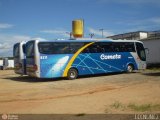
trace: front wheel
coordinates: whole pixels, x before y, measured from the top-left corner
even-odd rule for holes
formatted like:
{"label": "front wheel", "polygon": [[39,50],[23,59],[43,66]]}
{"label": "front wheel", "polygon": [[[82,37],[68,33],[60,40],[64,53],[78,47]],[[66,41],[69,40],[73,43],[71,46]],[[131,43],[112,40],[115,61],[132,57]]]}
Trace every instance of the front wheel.
{"label": "front wheel", "polygon": [[129,64],[127,67],[127,71],[128,73],[132,73],[134,69],[133,65]]}
{"label": "front wheel", "polygon": [[68,71],[67,78],[70,80],[72,80],[77,78],[78,74],[77,70],[73,68],[72,68]]}

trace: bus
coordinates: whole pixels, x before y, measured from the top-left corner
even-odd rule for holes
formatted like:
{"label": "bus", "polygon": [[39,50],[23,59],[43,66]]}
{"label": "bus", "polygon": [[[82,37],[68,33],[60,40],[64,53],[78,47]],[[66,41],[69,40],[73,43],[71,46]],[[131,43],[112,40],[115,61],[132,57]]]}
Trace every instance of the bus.
{"label": "bus", "polygon": [[23,41],[15,44],[14,43],[13,52],[14,62],[15,70],[14,68],[15,73],[23,75],[27,74],[26,73],[26,59],[25,50],[25,46],[26,42]]}
{"label": "bus", "polygon": [[26,43],[26,65],[27,75],[39,78],[49,78],[66,77],[69,79],[75,79],[81,75],[88,75],[101,74],[115,72],[122,72],[126,71],[129,72],[133,72],[133,70],[146,69],[146,59],[145,50],[142,42],[133,40],[111,40],[83,39],[77,39],[75,40],[63,40],[47,41],[31,40]]}

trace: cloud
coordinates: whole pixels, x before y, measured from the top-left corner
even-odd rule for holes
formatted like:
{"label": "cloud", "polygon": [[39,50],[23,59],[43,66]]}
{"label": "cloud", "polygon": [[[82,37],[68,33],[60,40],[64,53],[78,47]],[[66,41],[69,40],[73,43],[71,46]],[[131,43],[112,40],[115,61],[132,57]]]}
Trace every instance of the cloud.
{"label": "cloud", "polygon": [[5,29],[12,28],[14,25],[4,23],[0,23],[0,29]]}
{"label": "cloud", "polygon": [[0,49],[9,49],[11,46],[9,44],[5,43],[0,43]]}
{"label": "cloud", "polygon": [[35,39],[42,40],[46,40],[44,38],[38,37],[34,38],[30,36],[24,35],[19,35],[5,34],[0,34],[0,57],[7,56],[12,56],[13,52],[13,45],[18,42],[26,41]]}
{"label": "cloud", "polygon": [[122,31],[123,30],[116,29],[120,32],[117,33],[122,32],[126,32],[141,31],[152,31],[159,30],[160,22],[160,17],[151,17],[153,18],[139,19],[131,19],[115,22],[115,24],[119,25],[117,26],[122,26],[123,29],[125,27],[126,29]]}
{"label": "cloud", "polygon": [[13,45],[18,42],[30,40],[32,38],[30,36],[20,35],[16,35],[4,34],[0,34],[0,41],[1,39],[0,44],[0,57],[3,56],[1,57],[6,56],[12,56],[13,50]]}
{"label": "cloud", "polygon": [[153,18],[149,19],[149,21],[155,24],[160,24],[160,17],[155,17],[157,18]]}
{"label": "cloud", "polygon": [[35,37],[34,39],[34,37],[30,39],[35,40],[46,40],[46,39],[39,37]]}
{"label": "cloud", "polygon": [[[102,36],[102,31],[92,28],[88,28],[89,33],[93,33],[93,34],[98,36]],[[110,36],[114,34],[113,33],[108,31],[104,29],[103,32],[104,37]]]}
{"label": "cloud", "polygon": [[66,37],[70,36],[68,35],[69,31],[64,29],[51,29],[47,30],[44,30],[40,31],[40,32],[48,34],[52,34],[65,37]]}

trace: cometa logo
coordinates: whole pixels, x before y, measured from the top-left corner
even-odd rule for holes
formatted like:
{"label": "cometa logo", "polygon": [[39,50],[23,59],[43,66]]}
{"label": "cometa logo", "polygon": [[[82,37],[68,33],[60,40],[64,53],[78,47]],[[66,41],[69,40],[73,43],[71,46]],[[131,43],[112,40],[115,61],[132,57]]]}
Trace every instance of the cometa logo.
{"label": "cometa logo", "polygon": [[121,55],[116,54],[114,55],[107,55],[103,54],[99,57],[103,60],[112,59],[121,59]]}

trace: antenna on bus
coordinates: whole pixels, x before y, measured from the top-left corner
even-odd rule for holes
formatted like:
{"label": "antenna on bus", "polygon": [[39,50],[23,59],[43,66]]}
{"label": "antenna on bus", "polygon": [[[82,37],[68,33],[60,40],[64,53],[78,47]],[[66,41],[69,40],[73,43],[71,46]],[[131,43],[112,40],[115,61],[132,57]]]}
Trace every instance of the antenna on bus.
{"label": "antenna on bus", "polygon": [[66,32],[66,35],[67,33],[70,37],[71,40],[72,38],[73,33],[71,32]]}
{"label": "antenna on bus", "polygon": [[92,37],[96,34],[93,33],[88,34],[90,35],[90,38],[94,38]]}

